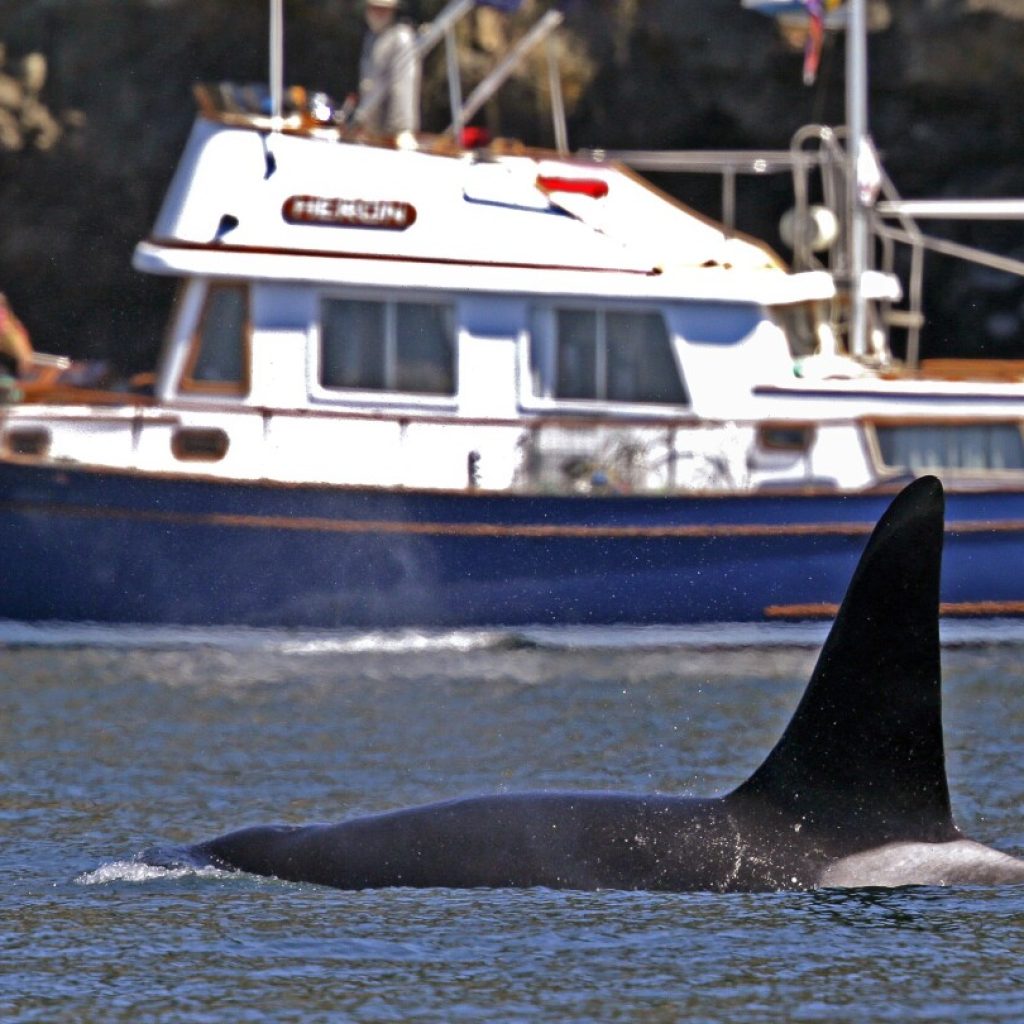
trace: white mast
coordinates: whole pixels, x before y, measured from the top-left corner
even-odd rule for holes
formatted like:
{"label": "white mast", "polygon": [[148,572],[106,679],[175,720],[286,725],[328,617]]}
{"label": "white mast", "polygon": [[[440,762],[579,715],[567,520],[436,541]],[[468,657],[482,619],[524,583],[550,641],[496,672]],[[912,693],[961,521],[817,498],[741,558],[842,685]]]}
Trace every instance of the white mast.
{"label": "white mast", "polygon": [[283,85],[284,43],[283,0],[270,0],[269,23],[269,72],[270,112],[276,128],[280,123],[283,111]]}
{"label": "white mast", "polygon": [[847,209],[850,238],[850,332],[848,342],[850,354],[862,356],[868,352],[868,326],[867,305],[863,292],[862,279],[868,268],[870,235],[868,199],[863,196],[861,190],[865,166],[874,166],[874,154],[868,131],[868,90],[866,0],[848,0],[846,32],[846,97],[848,181]]}

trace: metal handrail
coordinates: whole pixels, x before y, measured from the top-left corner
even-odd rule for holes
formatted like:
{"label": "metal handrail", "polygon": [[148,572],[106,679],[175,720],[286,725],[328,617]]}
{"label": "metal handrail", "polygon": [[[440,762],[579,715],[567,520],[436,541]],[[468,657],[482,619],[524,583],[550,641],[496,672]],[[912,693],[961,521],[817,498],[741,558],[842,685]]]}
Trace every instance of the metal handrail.
{"label": "metal handrail", "polygon": [[[501,61],[475,88],[454,117],[446,132],[456,134],[501,87],[533,48],[546,39],[564,21],[564,15],[559,11],[552,10],[543,15],[524,36],[517,41]],[[556,137],[565,138],[564,124],[556,127]]]}
{"label": "metal handrail", "polygon": [[763,176],[793,171],[795,160],[803,160],[790,150],[672,150],[668,151],[648,150],[602,150],[588,150],[585,155],[599,162],[610,161],[620,162],[638,171],[668,173],[694,173],[717,174],[722,175],[721,202],[721,220],[730,231],[736,227],[736,191],[737,179],[740,175]]}
{"label": "metal handrail", "polygon": [[[585,154],[596,160],[617,160],[639,171],[674,173],[712,173],[722,177],[721,219],[727,230],[735,230],[736,184],[741,175],[758,177],[786,172],[792,174],[796,224],[806,224],[811,205],[810,175],[819,174],[823,204],[835,213],[839,222],[839,236],[823,263],[811,249],[807,237],[798,231],[793,241],[793,269],[825,269],[836,280],[840,293],[831,315],[834,330],[849,336],[853,261],[850,245],[848,130],[811,124],[796,132],[789,150],[673,151],[639,150],[595,150]],[[1024,261],[924,233],[918,223],[919,219],[973,220],[1024,219],[1024,199],[948,200],[903,200],[887,173],[881,168],[878,199],[866,207],[869,238],[866,269],[895,274],[898,245],[910,248],[910,262],[906,283],[906,306],[897,310],[886,300],[875,315],[869,312],[869,331],[882,331],[881,345],[890,350],[890,328],[898,327],[906,331],[906,363],[913,368],[919,362],[923,304],[924,253],[933,252],[1024,277]]]}
{"label": "metal handrail", "polygon": [[[559,11],[548,11],[516,42],[502,60],[476,87],[467,99],[463,99],[461,79],[454,34],[457,24],[475,7],[475,0],[450,0],[434,20],[421,26],[413,47],[395,71],[397,75],[413,64],[421,64],[426,57],[443,39],[446,45],[446,70],[452,121],[444,131],[458,139],[462,129],[488,100],[498,91],[531,50],[544,41],[564,22],[564,14]],[[560,153],[568,150],[565,112],[555,51],[548,48],[548,75],[552,98],[552,113],[556,146]],[[363,120],[384,101],[390,88],[390,82],[383,82],[363,98],[355,112],[356,121]]]}

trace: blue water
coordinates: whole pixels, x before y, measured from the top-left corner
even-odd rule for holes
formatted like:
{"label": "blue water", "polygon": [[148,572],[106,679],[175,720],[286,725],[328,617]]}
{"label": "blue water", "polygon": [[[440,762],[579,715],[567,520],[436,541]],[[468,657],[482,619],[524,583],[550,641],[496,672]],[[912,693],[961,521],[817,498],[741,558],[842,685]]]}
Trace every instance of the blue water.
{"label": "blue water", "polygon": [[[798,894],[738,895],[411,890],[353,893],[208,871],[168,871],[145,867],[136,858],[147,846],[186,843],[253,822],[313,822],[471,792],[558,787],[716,794],[741,780],[770,748],[800,696],[822,631],[534,631],[529,634],[281,634],[0,627],[0,1019],[7,1021],[906,1021],[1024,1021],[1024,891],[1020,887],[835,891]],[[1024,635],[1011,628],[945,648],[947,757],[957,818],[971,835],[1015,854],[1024,855],[1024,686]]]}

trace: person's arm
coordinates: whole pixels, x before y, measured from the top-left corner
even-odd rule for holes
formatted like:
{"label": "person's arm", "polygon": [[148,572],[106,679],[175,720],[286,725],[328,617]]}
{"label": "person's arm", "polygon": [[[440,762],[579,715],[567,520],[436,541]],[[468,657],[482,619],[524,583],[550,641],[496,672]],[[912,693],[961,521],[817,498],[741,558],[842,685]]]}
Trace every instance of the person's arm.
{"label": "person's arm", "polygon": [[34,362],[34,353],[27,329],[7,306],[0,304],[0,351],[9,356],[15,361],[18,372],[23,373]]}

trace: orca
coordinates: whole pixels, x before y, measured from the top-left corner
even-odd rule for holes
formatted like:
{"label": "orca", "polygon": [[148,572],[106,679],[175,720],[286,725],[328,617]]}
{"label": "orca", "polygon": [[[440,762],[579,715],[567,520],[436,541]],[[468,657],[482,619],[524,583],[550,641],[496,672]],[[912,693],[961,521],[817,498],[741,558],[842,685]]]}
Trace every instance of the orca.
{"label": "orca", "polygon": [[753,775],[729,794],[708,799],[592,792],[545,792],[467,797],[323,825],[251,827],[202,842],[186,850],[190,863],[345,889],[392,887],[549,887],[557,889],[746,892],[836,887],[1024,883],[1024,861],[966,839],[953,820],[946,774],[941,717],[939,586],[945,502],[939,480],[926,476],[908,485],[892,502],[869,539],[801,701],[780,740]]}

